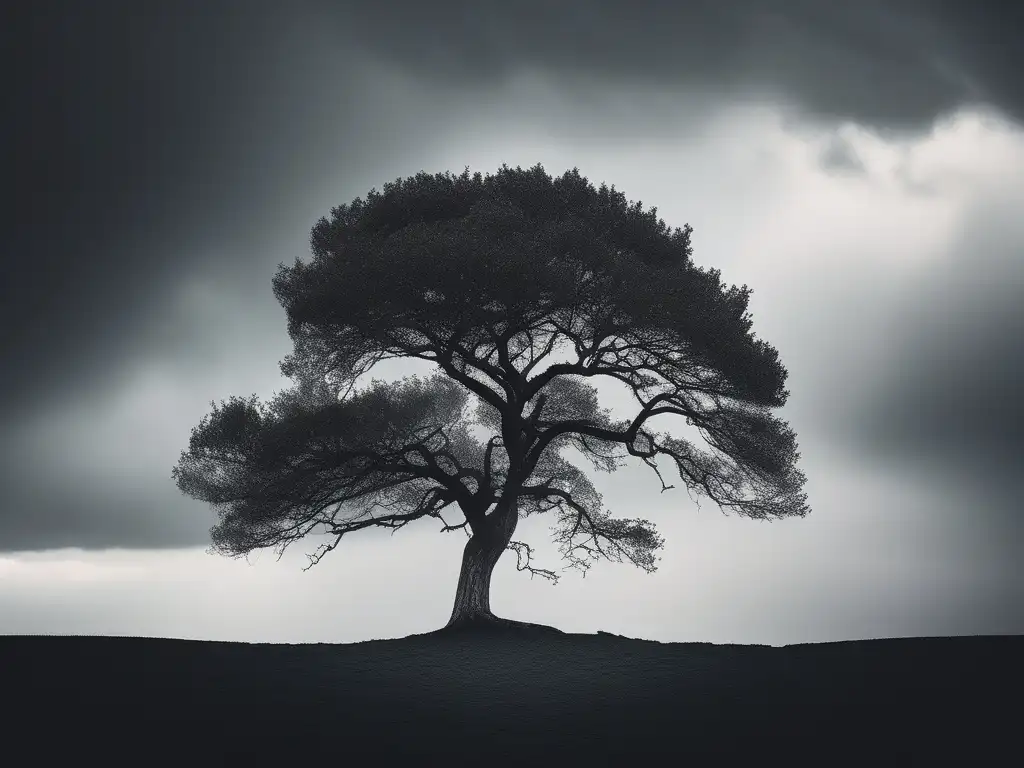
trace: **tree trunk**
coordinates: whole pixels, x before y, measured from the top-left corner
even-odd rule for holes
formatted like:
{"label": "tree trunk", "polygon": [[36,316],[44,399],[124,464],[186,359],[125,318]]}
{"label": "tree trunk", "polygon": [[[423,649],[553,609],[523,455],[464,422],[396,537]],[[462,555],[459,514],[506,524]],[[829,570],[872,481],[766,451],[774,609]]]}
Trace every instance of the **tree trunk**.
{"label": "tree trunk", "polygon": [[518,523],[518,506],[514,501],[509,505],[501,504],[486,518],[487,524],[484,529],[473,534],[465,546],[462,565],[452,614],[446,628],[468,627],[483,625],[504,625],[516,623],[500,619],[492,613],[489,601],[490,583],[493,569],[509,543]]}
{"label": "tree trunk", "polygon": [[452,614],[448,624],[439,632],[468,629],[534,629],[562,635],[561,630],[548,626],[497,617],[491,611],[489,600],[491,575],[497,562],[507,547],[518,524],[518,508],[514,500],[510,506],[499,505],[487,518],[488,524],[483,531],[473,534],[465,546],[462,565]]}

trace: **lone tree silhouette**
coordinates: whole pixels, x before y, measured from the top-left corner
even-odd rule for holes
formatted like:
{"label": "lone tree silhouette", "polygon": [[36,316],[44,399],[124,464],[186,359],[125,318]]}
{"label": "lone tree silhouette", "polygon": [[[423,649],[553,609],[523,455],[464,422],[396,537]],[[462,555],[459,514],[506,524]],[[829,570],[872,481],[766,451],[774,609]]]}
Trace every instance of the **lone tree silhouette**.
{"label": "lone tree silhouette", "polygon": [[[272,286],[286,313],[294,349],[279,366],[296,384],[267,404],[231,396],[196,426],[172,476],[183,493],[216,506],[220,522],[211,529],[213,552],[238,557],[260,548],[275,547],[279,558],[289,544],[315,531],[332,537],[309,557],[311,568],[348,533],[373,526],[396,529],[428,516],[468,535],[449,628],[484,625],[535,626],[494,616],[489,605],[490,574],[506,548],[516,551],[518,568],[558,581],[556,573],[532,566],[530,546],[512,539],[520,516],[553,511],[561,556],[583,572],[602,557],[653,571],[662,539],[648,520],[612,518],[587,475],[562,454],[573,447],[600,471],[613,472],[631,455],[651,466],[666,491],[657,457],[668,457],[685,486],[746,517],[769,519],[808,514],[794,432],[769,411],[786,403],[785,372],[776,350],[750,333],[749,288],[724,288],[718,271],[691,264],[690,227],[673,229],[613,188],[596,189],[575,169],[553,180],[540,164],[530,169],[501,167],[494,176],[418,173],[334,209],[311,229],[312,261],[279,267]],[[355,389],[356,381],[381,360],[413,357],[436,365],[435,375]],[[638,406],[634,418],[615,422],[588,379],[614,378],[631,389]],[[710,446],[710,452],[648,426],[653,416],[683,416]],[[464,519],[449,524],[441,514],[454,506]]]}

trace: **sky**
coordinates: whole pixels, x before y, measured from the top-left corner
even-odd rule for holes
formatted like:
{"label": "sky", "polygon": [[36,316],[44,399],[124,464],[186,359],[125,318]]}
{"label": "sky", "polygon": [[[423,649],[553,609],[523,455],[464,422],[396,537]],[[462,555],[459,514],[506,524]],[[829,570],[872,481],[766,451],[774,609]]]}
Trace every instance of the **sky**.
{"label": "sky", "polygon": [[[789,372],[790,402],[777,412],[797,432],[811,515],[772,523],[725,515],[709,500],[661,488],[650,468],[633,465],[593,480],[614,516],[649,518],[667,541],[656,573],[601,561],[585,577],[569,569],[557,585],[516,571],[511,551],[496,566],[491,599],[495,613],[577,632],[607,632],[662,641],[783,644],[869,638],[1024,633],[1024,409],[1018,396],[1024,387],[1024,91],[1020,4],[953,0],[634,2],[290,2],[58,3],[39,0],[4,10],[4,91],[12,108],[1,135],[15,199],[4,208],[0,401],[0,634],[132,635],[254,642],[352,642],[432,631],[449,618],[465,537],[426,520],[397,531],[360,531],[306,572],[316,539],[237,560],[206,553],[214,510],[179,493],[169,474],[211,401],[256,393],[263,401],[290,385],[277,368],[292,346],[270,283],[278,264],[309,259],[309,228],[333,208],[401,176],[542,164],[553,176],[575,167],[593,183],[612,185],[674,226],[692,225],[693,262],[720,269],[725,283],[750,286],[754,332],[777,348]],[[536,567],[562,568],[543,515],[522,521],[515,537],[534,545]],[[626,418],[630,400],[612,387],[601,387],[602,402]],[[372,375],[387,379],[430,370],[392,362]]]}

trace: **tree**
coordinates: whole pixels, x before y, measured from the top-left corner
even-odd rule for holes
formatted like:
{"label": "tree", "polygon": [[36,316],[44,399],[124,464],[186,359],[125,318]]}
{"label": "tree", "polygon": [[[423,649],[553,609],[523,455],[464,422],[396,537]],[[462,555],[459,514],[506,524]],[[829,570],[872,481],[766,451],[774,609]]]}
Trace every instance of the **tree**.
{"label": "tree", "polygon": [[[397,529],[421,518],[437,518],[446,532],[462,529],[468,536],[449,626],[523,624],[495,617],[488,602],[492,570],[505,549],[516,551],[518,568],[557,581],[555,572],[533,567],[530,546],[512,539],[520,516],[553,512],[555,537],[569,566],[584,571],[601,557],[656,571],[654,554],[664,543],[649,520],[612,518],[587,475],[563,454],[571,447],[598,471],[612,472],[631,456],[647,463],[667,490],[658,458],[672,462],[682,483],[727,509],[762,521],[808,514],[794,432],[769,411],[787,402],[786,373],[774,348],[753,336],[747,308],[750,288],[723,287],[719,271],[692,265],[689,226],[673,229],[613,188],[596,189],[575,169],[554,180],[539,165],[527,170],[502,167],[494,176],[419,173],[334,209],[311,229],[312,261],[280,266],[272,286],[285,311],[294,349],[281,363],[281,372],[296,383],[269,402],[231,397],[200,422],[172,475],[182,492],[216,506],[220,522],[211,529],[213,552],[238,557],[260,548],[283,549],[314,531],[331,535],[310,557],[310,568],[351,532],[374,526]],[[436,374],[355,390],[356,381],[384,359],[429,360]],[[626,384],[638,404],[634,418],[617,421],[599,403],[593,381],[602,376]],[[698,429],[711,451],[651,428],[653,418],[681,417]],[[462,515],[450,524],[441,514],[450,508]]]}

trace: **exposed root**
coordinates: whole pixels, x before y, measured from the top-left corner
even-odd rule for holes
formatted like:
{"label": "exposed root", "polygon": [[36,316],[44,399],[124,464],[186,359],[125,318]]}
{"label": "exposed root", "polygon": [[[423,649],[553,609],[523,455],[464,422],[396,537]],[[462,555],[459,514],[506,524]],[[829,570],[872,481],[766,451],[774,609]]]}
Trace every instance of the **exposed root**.
{"label": "exposed root", "polygon": [[524,632],[540,632],[556,634],[565,634],[561,630],[551,626],[509,619],[496,616],[492,614],[478,614],[447,625],[431,634],[470,633],[488,633],[509,631]]}

